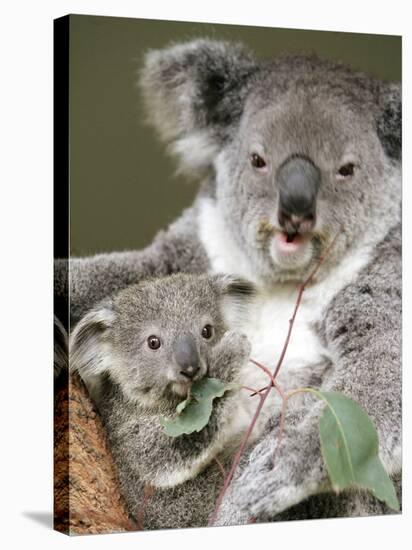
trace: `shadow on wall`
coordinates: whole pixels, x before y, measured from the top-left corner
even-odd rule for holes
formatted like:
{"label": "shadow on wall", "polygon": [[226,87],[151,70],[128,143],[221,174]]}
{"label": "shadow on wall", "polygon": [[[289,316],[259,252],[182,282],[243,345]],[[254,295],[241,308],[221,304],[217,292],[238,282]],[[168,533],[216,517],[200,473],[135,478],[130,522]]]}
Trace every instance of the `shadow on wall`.
{"label": "shadow on wall", "polygon": [[49,529],[53,529],[53,512],[30,511],[26,511],[28,512],[23,512],[23,516],[31,520],[40,525]]}

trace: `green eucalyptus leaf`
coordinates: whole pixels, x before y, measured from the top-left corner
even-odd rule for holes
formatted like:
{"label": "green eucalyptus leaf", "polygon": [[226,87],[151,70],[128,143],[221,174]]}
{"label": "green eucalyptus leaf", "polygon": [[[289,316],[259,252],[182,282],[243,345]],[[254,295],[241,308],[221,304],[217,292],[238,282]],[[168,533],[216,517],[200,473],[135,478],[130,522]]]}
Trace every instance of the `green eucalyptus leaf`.
{"label": "green eucalyptus leaf", "polygon": [[337,492],[350,487],[357,486],[370,490],[375,497],[384,502],[391,508],[398,511],[400,507],[393,484],[386,471],[379,457],[378,435],[370,418],[357,403],[341,394],[336,392],[324,392],[315,390],[313,392],[324,400],[327,404],[321,416],[319,426],[322,452],[333,489]]}
{"label": "green eucalyptus leaf", "polygon": [[188,434],[202,430],[207,424],[211,416],[214,399],[223,396],[226,391],[236,388],[233,384],[227,384],[215,378],[203,378],[192,385],[190,395],[176,407],[177,414],[175,418],[171,419],[161,419],[161,423],[166,434],[172,437],[177,437],[183,434]]}

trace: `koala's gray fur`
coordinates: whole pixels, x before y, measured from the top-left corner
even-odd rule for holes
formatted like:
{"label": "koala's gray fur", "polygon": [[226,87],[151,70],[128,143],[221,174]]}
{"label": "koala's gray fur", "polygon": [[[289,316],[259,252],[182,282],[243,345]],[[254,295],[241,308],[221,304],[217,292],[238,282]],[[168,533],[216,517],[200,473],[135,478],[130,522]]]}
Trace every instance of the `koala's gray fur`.
{"label": "koala's gray fur", "polygon": [[[186,397],[189,384],[206,376],[240,384],[239,375],[244,364],[248,362],[250,346],[245,336],[227,329],[228,310],[234,309],[238,316],[253,295],[254,289],[250,284],[227,276],[199,276],[177,274],[166,278],[152,279],[122,290],[112,298],[105,300],[81,319],[72,334],[70,343],[71,369],[79,372],[89,386],[102,416],[119,474],[121,487],[131,515],[136,519],[144,518],[144,527],[149,529],[206,525],[223,479],[218,464],[210,464],[217,455],[224,463],[235,450],[243,434],[236,419],[241,407],[238,391],[231,390],[216,401],[208,425],[199,432],[172,438],[164,433],[161,418],[174,418],[177,404]],[[188,379],[175,352],[177,343],[182,336],[194,341],[200,368],[193,378]],[[161,339],[160,349],[149,349],[148,338],[154,334]],[[205,324],[213,327],[213,334],[207,340],[200,335]],[[154,487],[155,492],[147,501],[143,501],[145,487]]]}
{"label": "koala's gray fur", "polygon": [[54,356],[53,360],[54,372],[54,380],[56,381],[62,372],[67,372],[68,366],[68,337],[67,332],[60,320],[55,316],[54,319]]}
{"label": "koala's gray fur", "polygon": [[[314,382],[317,387],[340,390],[359,401],[374,420],[380,435],[380,455],[391,473],[399,477],[401,469],[400,315],[401,123],[401,85],[387,84],[341,65],[309,56],[283,56],[268,62],[257,61],[239,45],[208,40],[199,40],[148,54],[141,79],[150,118],[186,170],[204,174],[204,181],[195,203],[145,250],[71,260],[71,313],[73,322],[104,296],[152,274],[165,275],[179,271],[235,274],[255,282],[261,299],[244,330],[252,345],[252,357],[272,367],[281,350],[280,327],[286,330],[296,295],[295,289],[325,253],[336,234],[338,239],[306,291],[278,382],[289,388]],[[329,489],[320,457],[317,430],[318,406],[310,400],[297,401],[290,413],[287,432],[280,451],[282,458],[272,472],[266,471],[274,436],[263,436],[242,468],[221,510],[220,523],[245,522],[249,514],[268,520],[310,496]],[[343,504],[355,496],[315,498],[316,505],[299,505],[301,513],[325,516],[322,502],[335,502],[334,515],[367,514],[368,504]],[[281,189],[286,166],[301,183],[311,172],[311,194]],[[66,296],[64,262],[57,269],[57,281],[63,305]],[[276,426],[279,417],[273,404],[267,410],[275,414],[266,429]],[[282,252],[296,238],[298,252],[289,255]],[[296,222],[294,207],[305,212],[304,223]],[[264,168],[252,165],[254,155],[264,159]]]}
{"label": "koala's gray fur", "polygon": [[[368,411],[378,429],[381,447],[381,456],[397,479],[398,493],[400,485],[398,458],[392,453],[401,446],[401,372],[399,366],[399,340],[401,332],[401,291],[393,282],[401,280],[401,267],[399,257],[401,247],[400,227],[395,227],[379,246],[373,262],[365,269],[354,283],[348,286],[335,297],[320,327],[321,334],[333,352],[335,368],[327,374],[322,382],[322,390],[339,391],[350,396]],[[304,512],[300,517],[316,518],[391,513],[387,507],[361,492],[347,493],[332,497],[328,494],[309,499],[298,507],[290,508],[311,495],[329,489],[327,474],[321,455],[317,423],[322,403],[312,403],[312,410],[294,411],[286,417],[284,438],[278,453],[274,456],[279,426],[278,416],[269,423],[267,434],[245,459],[243,469],[233,483],[220,514],[219,523],[232,525],[245,522],[252,516],[267,519],[284,510],[288,510],[278,519],[294,519]]]}

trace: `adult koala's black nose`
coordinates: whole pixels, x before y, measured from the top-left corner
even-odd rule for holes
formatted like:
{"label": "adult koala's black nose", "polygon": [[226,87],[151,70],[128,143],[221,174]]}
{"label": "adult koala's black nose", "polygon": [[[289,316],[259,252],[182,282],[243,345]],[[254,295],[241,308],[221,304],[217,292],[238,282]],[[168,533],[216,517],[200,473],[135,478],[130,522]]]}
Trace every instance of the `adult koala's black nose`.
{"label": "adult koala's black nose", "polygon": [[190,379],[194,378],[200,368],[200,357],[197,349],[196,342],[193,336],[189,334],[186,334],[176,339],[173,347],[174,357],[179,369],[179,373]]}
{"label": "adult koala's black nose", "polygon": [[320,186],[321,178],[320,172],[316,165],[307,157],[299,155],[293,155],[286,160],[279,168],[276,175],[279,191],[278,221],[284,230],[288,233],[305,232],[311,230],[315,224],[316,214],[316,206],[317,194]]}

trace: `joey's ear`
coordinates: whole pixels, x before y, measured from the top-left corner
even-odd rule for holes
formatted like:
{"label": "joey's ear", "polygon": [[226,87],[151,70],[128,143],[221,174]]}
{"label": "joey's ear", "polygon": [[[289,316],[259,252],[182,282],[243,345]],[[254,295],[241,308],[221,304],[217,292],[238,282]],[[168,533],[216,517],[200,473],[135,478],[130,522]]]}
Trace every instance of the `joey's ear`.
{"label": "joey's ear", "polygon": [[180,44],[161,50],[150,51],[146,56],[142,76],[140,81],[151,121],[159,131],[164,140],[172,143],[172,150],[181,156],[185,169],[206,168],[210,165],[214,156],[229,137],[242,112],[252,75],[257,71],[258,65],[240,44],[200,39],[191,42]]}
{"label": "joey's ear", "polygon": [[214,282],[218,287],[222,295],[224,295],[235,300],[243,301],[247,301],[254,297],[256,293],[256,286],[251,282],[238,276],[222,274],[222,275],[214,275]]}
{"label": "joey's ear", "polygon": [[247,280],[233,275],[216,275],[212,278],[222,299],[222,311],[227,322],[232,329],[241,328],[242,324],[248,316],[250,306],[257,292],[254,284]]}
{"label": "joey's ear", "polygon": [[377,121],[377,132],[380,140],[385,151],[388,156],[398,161],[401,160],[402,146],[402,113],[401,84],[383,84],[380,95],[380,110]]}
{"label": "joey's ear", "polygon": [[69,362],[71,371],[77,371],[84,380],[100,374],[108,369],[109,352],[108,354],[110,328],[115,318],[115,314],[109,302],[107,304],[91,311],[84,316],[75,327],[70,336],[69,345]]}

